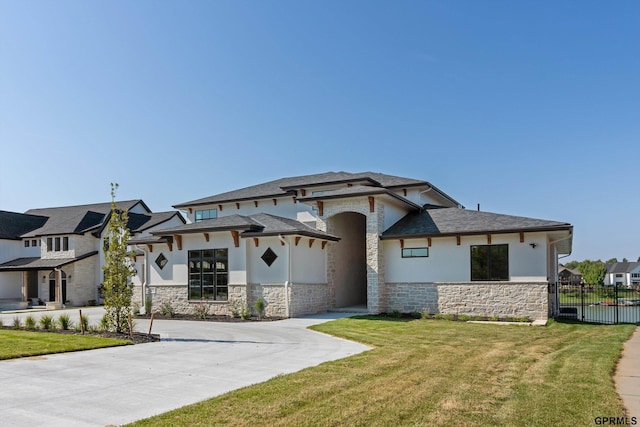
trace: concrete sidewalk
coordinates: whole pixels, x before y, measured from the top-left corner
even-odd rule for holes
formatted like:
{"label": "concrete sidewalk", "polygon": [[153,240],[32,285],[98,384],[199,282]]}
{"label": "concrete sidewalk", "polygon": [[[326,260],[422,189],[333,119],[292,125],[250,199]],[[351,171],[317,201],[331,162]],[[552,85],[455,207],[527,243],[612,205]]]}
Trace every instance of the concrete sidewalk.
{"label": "concrete sidewalk", "polygon": [[629,418],[634,417],[640,421],[640,328],[636,328],[629,340],[624,345],[622,355],[618,363],[614,380],[618,392],[627,410],[627,415]]}
{"label": "concrete sidewalk", "polygon": [[[266,322],[240,322],[236,323],[159,320],[154,321],[153,331],[163,337],[160,342],[38,357],[0,361],[0,424],[14,426],[99,426],[123,424],[213,397],[238,388],[265,381],[278,375],[290,373],[328,361],[342,358],[368,350],[367,346],[307,330],[307,326],[350,315],[333,313],[309,317]],[[148,321],[137,321],[138,330],[148,330]],[[101,314],[96,310],[92,315],[97,317]]]}

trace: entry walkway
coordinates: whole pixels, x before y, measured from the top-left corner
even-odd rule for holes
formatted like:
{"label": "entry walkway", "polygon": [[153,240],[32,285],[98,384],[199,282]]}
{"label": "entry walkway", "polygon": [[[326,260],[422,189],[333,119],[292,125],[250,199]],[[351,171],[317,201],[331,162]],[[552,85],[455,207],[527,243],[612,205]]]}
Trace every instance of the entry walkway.
{"label": "entry walkway", "polygon": [[614,378],[617,390],[627,410],[627,415],[629,418],[634,417],[640,422],[640,328],[636,328],[630,339],[624,345],[622,356],[617,366],[616,373]]}
{"label": "entry walkway", "polygon": [[[155,320],[152,330],[163,338],[161,342],[5,361],[0,361],[0,410],[3,425],[20,426],[93,426],[118,425],[144,418],[213,397],[238,388],[265,381],[273,377],[366,351],[367,346],[307,330],[308,326],[348,315],[334,313],[279,321],[237,323]],[[148,321],[138,321],[137,330],[148,331]],[[101,314],[97,311],[91,314],[97,317]]]}

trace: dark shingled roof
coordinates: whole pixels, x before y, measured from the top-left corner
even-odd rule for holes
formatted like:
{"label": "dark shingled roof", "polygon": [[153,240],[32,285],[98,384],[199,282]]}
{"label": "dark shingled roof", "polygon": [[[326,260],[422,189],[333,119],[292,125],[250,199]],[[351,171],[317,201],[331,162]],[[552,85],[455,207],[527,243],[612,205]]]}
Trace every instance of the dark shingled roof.
{"label": "dark shingled roof", "polygon": [[[243,231],[242,237],[253,237],[281,235],[300,235],[322,239],[333,240],[340,240],[336,237],[310,227],[298,221],[291,219],[268,214],[261,213],[248,216],[244,216],[235,214],[233,215],[211,219],[176,227],[150,232],[155,236],[170,236],[176,234],[187,234],[207,232],[225,231],[236,230]],[[142,243],[149,243],[139,239],[130,239],[131,244]]]}
{"label": "dark shingled roof", "polygon": [[640,262],[619,262],[615,263],[606,265],[607,273],[628,273],[640,266]]}
{"label": "dark shingled roof", "polygon": [[420,209],[420,206],[401,196],[385,188],[359,185],[353,185],[355,186],[321,192],[323,193],[304,197],[299,197],[298,200],[302,202],[320,200],[325,200],[338,199],[350,197],[377,195],[384,194],[399,200],[405,203],[415,209]]}
{"label": "dark shingled roof", "polygon": [[[175,209],[201,205],[242,201],[276,197],[291,196],[295,195],[295,189],[301,188],[346,183],[362,183],[371,186],[389,188],[419,186],[432,186],[428,182],[424,181],[372,172],[353,173],[345,172],[329,172],[318,174],[284,178],[216,195],[174,205]],[[446,197],[457,204],[454,200],[442,193]]]}
{"label": "dark shingled roof", "polygon": [[22,235],[43,226],[47,219],[46,217],[12,212],[4,211],[0,211],[0,239],[20,240]]}
{"label": "dark shingled roof", "polygon": [[385,231],[382,235],[383,239],[426,236],[431,237],[450,235],[455,235],[536,231],[571,230],[572,226],[567,223],[507,215],[456,208],[434,208],[420,212],[408,214]]}
{"label": "dark shingled roof", "polygon": [[54,259],[45,259],[38,257],[20,258],[1,264],[0,265],[0,271],[17,271],[38,270],[59,268],[72,263],[98,254],[98,251],[93,251],[74,258]]}
{"label": "dark shingled roof", "polygon": [[152,235],[161,236],[165,236],[175,234],[185,234],[212,231],[241,230],[258,229],[262,226],[249,217],[235,214],[234,215],[226,216],[197,222],[151,232]]}
{"label": "dark shingled roof", "polygon": [[[25,234],[21,237],[30,237],[60,234],[82,234],[100,228],[103,224],[111,210],[111,203],[94,204],[38,209],[32,209],[26,212],[28,215],[36,215],[49,218],[44,225]],[[140,200],[125,201],[117,202],[117,206],[122,209],[130,209],[139,203],[145,204]]]}
{"label": "dark shingled roof", "polygon": [[298,221],[291,219],[268,214],[261,213],[252,215],[251,214],[250,218],[261,224],[264,228],[257,230],[250,230],[242,233],[242,237],[255,237],[266,236],[289,235],[297,235],[335,241],[341,240],[339,238],[319,230],[310,227]]}

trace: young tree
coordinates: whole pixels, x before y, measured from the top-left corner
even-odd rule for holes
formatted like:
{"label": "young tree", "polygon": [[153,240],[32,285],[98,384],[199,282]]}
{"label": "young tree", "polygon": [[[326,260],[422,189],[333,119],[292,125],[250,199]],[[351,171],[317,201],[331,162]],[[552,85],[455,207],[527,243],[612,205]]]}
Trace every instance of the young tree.
{"label": "young tree", "polygon": [[613,264],[618,262],[617,258],[613,257],[615,258],[612,258],[606,261],[606,264]]}
{"label": "young tree", "polygon": [[111,183],[111,212],[106,234],[107,245],[105,250],[104,281],[104,307],[106,311],[106,320],[108,329],[120,333],[129,331],[129,317],[131,313],[131,301],[133,294],[133,286],[130,279],[135,273],[127,247],[127,242],[130,236],[129,228],[127,228],[128,216],[127,210],[118,209],[115,199],[116,192],[119,186],[117,183]]}
{"label": "young tree", "polygon": [[595,261],[585,260],[580,264],[579,269],[580,273],[583,275],[583,279],[586,284],[593,286],[598,286],[604,284],[604,279],[606,272],[606,268],[604,264],[600,261]]}

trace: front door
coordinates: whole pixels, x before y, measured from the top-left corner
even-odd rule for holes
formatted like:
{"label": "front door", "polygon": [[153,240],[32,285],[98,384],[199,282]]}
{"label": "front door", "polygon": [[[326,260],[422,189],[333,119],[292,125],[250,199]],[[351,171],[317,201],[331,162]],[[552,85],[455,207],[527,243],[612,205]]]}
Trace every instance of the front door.
{"label": "front door", "polygon": [[[56,301],[55,285],[56,281],[55,278],[56,272],[54,271],[49,274],[49,301]],[[64,303],[66,300],[66,273],[63,271],[61,271],[61,292],[62,300],[59,302]]]}
{"label": "front door", "polygon": [[39,297],[38,288],[38,271],[27,271],[27,300],[33,299],[37,299]]}

